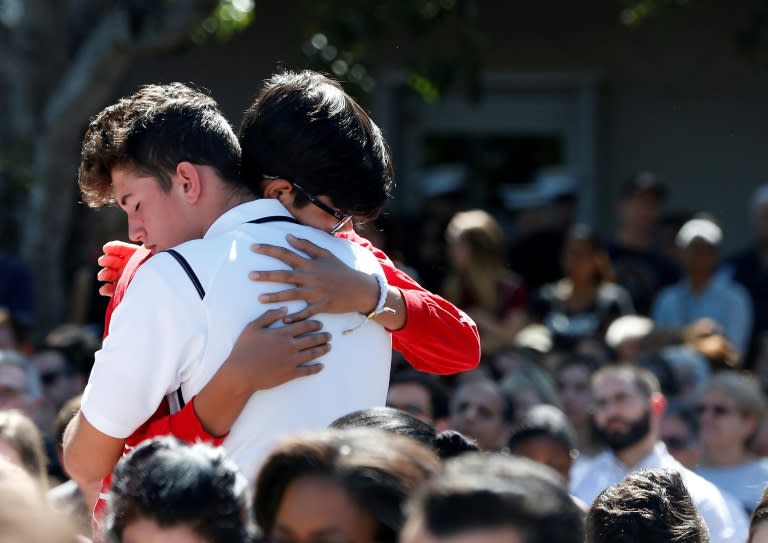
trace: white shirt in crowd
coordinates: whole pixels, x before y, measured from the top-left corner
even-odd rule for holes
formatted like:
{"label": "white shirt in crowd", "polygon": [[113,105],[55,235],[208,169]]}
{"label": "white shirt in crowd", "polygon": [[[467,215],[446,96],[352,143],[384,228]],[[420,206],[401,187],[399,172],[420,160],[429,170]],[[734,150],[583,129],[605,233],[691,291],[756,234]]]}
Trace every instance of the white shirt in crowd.
{"label": "white shirt in crowd", "polygon": [[768,480],[768,458],[760,458],[753,461],[733,466],[719,467],[708,467],[700,466],[694,471],[720,488],[735,497],[748,512],[755,509],[760,501],[763,491]]}
{"label": "white shirt in crowd", "polygon": [[674,469],[680,473],[694,504],[702,516],[709,530],[711,543],[744,543],[748,534],[748,522],[746,514],[735,499],[719,490],[716,486],[684,467],[670,455],[662,442],[657,442],[652,451],[635,466],[627,467],[610,451],[605,451],[597,455],[585,469],[581,470],[579,479],[571,481],[571,493],[589,504],[605,489],[618,483],[631,473],[647,468],[659,468]]}
{"label": "white shirt in crowd", "polygon": [[[179,263],[166,253],[156,254],[139,269],[112,318],[109,334],[100,350],[83,397],[82,410],[88,421],[99,431],[117,438],[126,438],[154,413],[164,396],[174,397],[179,386],[188,401],[209,381],[230,352],[244,326],[270,308],[285,306],[292,312],[302,308],[304,302],[259,303],[259,294],[286,289],[284,284],[250,281],[249,271],[284,269],[288,266],[272,258],[251,252],[252,243],[266,243],[287,247],[286,235],[290,233],[327,249],[350,267],[383,277],[381,266],[370,251],[314,228],[283,221],[247,225],[248,221],[265,217],[292,217],[276,199],[250,201],[231,209],[214,222],[202,240],[190,241],[175,248],[186,258],[206,291],[203,301]],[[348,335],[342,333],[366,320],[362,314],[315,315],[332,337],[332,349],[319,360],[326,366],[319,374],[295,380],[270,390],[258,392],[251,398],[223,445],[248,477],[253,480],[260,464],[279,438],[303,430],[319,429],[351,411],[385,404],[391,358],[391,334],[372,320]]]}

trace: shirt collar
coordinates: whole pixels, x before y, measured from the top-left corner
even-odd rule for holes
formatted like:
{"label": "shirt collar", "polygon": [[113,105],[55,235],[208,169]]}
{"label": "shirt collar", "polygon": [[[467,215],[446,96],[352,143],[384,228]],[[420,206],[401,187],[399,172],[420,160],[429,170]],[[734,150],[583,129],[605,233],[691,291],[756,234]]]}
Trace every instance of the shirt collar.
{"label": "shirt collar", "polygon": [[268,216],[281,216],[292,217],[289,211],[276,199],[271,199],[265,198],[250,201],[234,207],[222,214],[209,228],[204,235],[204,239],[217,236],[223,233],[230,231],[247,222],[256,219]]}
{"label": "shirt collar", "polygon": [[600,455],[605,455],[604,460],[612,463],[623,470],[629,470],[634,471],[645,468],[658,468],[666,465],[670,456],[663,442],[659,441],[654,445],[653,449],[634,466],[626,466],[611,450],[605,451]]}

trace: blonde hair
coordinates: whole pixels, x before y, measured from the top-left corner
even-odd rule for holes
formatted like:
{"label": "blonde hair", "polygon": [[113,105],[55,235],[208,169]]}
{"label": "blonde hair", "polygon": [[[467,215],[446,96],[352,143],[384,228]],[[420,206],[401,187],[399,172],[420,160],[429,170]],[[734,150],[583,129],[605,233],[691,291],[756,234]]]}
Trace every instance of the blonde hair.
{"label": "blonde hair", "polygon": [[446,228],[446,239],[449,244],[465,243],[471,252],[472,262],[472,270],[454,270],[448,277],[444,291],[446,298],[459,303],[463,292],[469,292],[480,307],[495,313],[497,308],[500,282],[510,275],[505,264],[505,243],[503,231],[498,222],[488,213],[482,210],[477,209],[456,213]]}
{"label": "blonde hair", "polygon": [[16,410],[0,410],[0,439],[5,441],[18,452],[23,468],[38,481],[43,489],[47,489],[47,480],[46,457],[44,451],[42,435],[32,420],[20,411]]}

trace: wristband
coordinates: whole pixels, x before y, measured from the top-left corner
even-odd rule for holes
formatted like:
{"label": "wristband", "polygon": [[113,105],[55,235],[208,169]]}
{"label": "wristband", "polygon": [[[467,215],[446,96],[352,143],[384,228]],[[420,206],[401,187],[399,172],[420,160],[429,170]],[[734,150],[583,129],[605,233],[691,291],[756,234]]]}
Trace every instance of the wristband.
{"label": "wristband", "polygon": [[380,314],[387,312],[396,313],[395,309],[387,308],[385,307],[388,291],[388,284],[384,275],[374,274],[373,275],[377,282],[379,287],[379,297],[378,302],[373,311],[366,315],[364,320],[355,326],[342,332],[343,336],[349,334],[355,331]]}

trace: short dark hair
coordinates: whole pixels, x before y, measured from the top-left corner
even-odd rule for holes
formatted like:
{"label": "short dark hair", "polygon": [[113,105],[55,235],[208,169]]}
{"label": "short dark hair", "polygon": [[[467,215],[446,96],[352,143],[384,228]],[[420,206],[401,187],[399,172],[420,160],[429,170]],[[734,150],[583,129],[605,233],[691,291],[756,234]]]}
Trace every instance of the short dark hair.
{"label": "short dark hair", "polygon": [[239,182],[240,148],[237,138],[213,98],[182,83],[172,83],[164,85],[145,85],[133,94],[102,110],[91,122],[83,139],[79,175],[79,184],[84,201],[93,208],[114,203],[111,174],[115,167],[133,168],[157,179],[161,189],[168,191],[171,185],[170,176],[182,160],[213,167],[222,180],[234,186]]}
{"label": "short dark hair", "polygon": [[266,536],[271,536],[283,496],[290,484],[302,477],[311,476],[328,476],[345,490],[355,504],[373,517],[377,524],[376,543],[395,542],[404,519],[402,505],[415,488],[440,469],[440,461],[433,452],[412,439],[381,430],[366,428],[341,430],[331,429],[292,437],[285,440],[274,449],[262,467],[256,485],[254,506],[257,523]]}
{"label": "short dark hair", "polygon": [[[238,133],[242,150],[242,174],[245,181],[258,188],[265,176],[277,176],[298,184],[310,194],[330,196],[334,205],[345,213],[357,217],[371,219],[376,217],[388,199],[393,183],[393,169],[389,151],[380,130],[361,106],[335,81],[319,73],[311,71],[292,72],[286,71],[270,78],[243,117]],[[309,201],[299,191],[295,200],[296,206],[306,205]]]}
{"label": "short dark hair", "polygon": [[450,416],[449,401],[449,396],[445,388],[434,375],[428,374],[409,368],[393,372],[390,378],[390,389],[393,385],[402,384],[416,384],[421,386],[428,391],[430,397],[430,401],[432,412],[432,418],[436,420]]}
{"label": "short dark hair", "polygon": [[709,543],[708,532],[701,517],[695,507],[678,471],[663,469],[643,469],[628,476],[621,482],[604,490],[594,501],[587,516],[587,543],[621,543],[639,541],[652,541],[658,543]]}
{"label": "short dark hair", "polygon": [[109,499],[110,512],[107,522],[107,535],[120,543],[127,525],[139,519],[151,519],[162,527],[186,526],[211,543],[247,543],[252,535],[252,526],[247,482],[234,463],[226,457],[223,449],[204,444],[186,445],[173,438],[163,437],[146,441],[120,460],[115,469]]}
{"label": "short dark hair", "polygon": [[432,478],[414,497],[409,505],[410,519],[421,521],[426,531],[438,538],[447,538],[473,531],[510,528],[520,532],[526,543],[582,543],[584,538],[583,514],[564,487],[557,474],[551,469],[524,458],[498,453],[468,453],[446,461],[442,474]]}
{"label": "short dark hair", "polygon": [[477,446],[459,432],[450,430],[438,433],[431,425],[403,411],[390,407],[375,407],[353,412],[335,420],[329,427],[337,429],[366,428],[376,428],[411,438],[430,448],[441,458],[453,457],[464,452],[480,450]]}
{"label": "short dark hair", "polygon": [[575,449],[575,432],[566,416],[561,410],[554,406],[546,404],[540,404],[529,409],[518,424],[511,431],[506,445],[513,453],[521,443],[529,439],[539,437],[547,437],[563,446],[569,453]]}

